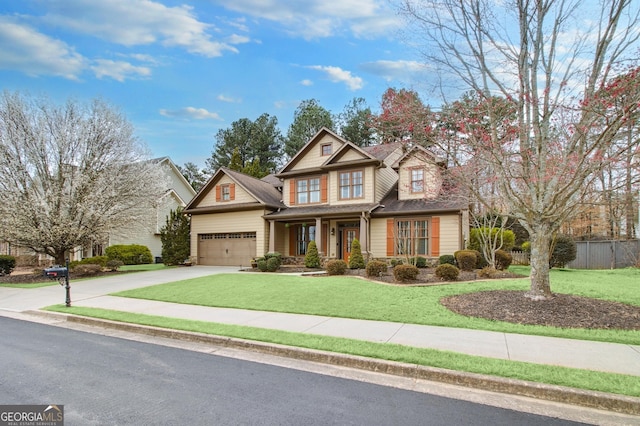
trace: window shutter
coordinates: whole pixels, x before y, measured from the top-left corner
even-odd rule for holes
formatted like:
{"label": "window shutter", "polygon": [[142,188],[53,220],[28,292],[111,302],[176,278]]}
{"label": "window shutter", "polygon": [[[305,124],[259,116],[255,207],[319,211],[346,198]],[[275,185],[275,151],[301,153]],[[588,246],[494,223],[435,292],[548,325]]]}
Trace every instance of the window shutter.
{"label": "window shutter", "polygon": [[220,202],[221,200],[221,187],[218,185],[216,185],[215,190],[215,198],[216,202]]}
{"label": "window shutter", "polygon": [[389,256],[394,256],[394,219],[387,219],[387,228],[386,232],[387,246],[386,255]]}
{"label": "window shutter", "polygon": [[235,184],[233,183],[232,182],[229,186],[229,191],[230,195],[229,199],[232,200],[236,199],[235,198]]}
{"label": "window shutter", "polygon": [[439,257],[440,249],[440,217],[433,217],[431,220],[431,255],[435,257]]}
{"label": "window shutter", "polygon": [[327,202],[327,175],[322,175],[321,178],[321,200],[322,204]]}
{"label": "window shutter", "polygon": [[296,183],[295,179],[292,179],[289,181],[290,185],[290,194],[289,205],[295,205],[296,199],[295,201],[296,191]]}

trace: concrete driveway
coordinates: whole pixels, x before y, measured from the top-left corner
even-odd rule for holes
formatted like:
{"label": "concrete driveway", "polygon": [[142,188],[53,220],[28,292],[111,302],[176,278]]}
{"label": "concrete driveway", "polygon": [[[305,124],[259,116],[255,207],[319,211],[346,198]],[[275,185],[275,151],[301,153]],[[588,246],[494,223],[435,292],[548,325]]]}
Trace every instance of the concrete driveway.
{"label": "concrete driveway", "polygon": [[[238,272],[238,267],[196,266],[183,267],[116,275],[107,277],[76,281],[70,281],[71,302],[80,301],[120,291],[193,278],[222,273],[231,273]],[[31,289],[0,287],[0,310],[19,312],[37,309],[54,304],[60,304],[65,302],[65,288],[57,284],[52,286]]]}

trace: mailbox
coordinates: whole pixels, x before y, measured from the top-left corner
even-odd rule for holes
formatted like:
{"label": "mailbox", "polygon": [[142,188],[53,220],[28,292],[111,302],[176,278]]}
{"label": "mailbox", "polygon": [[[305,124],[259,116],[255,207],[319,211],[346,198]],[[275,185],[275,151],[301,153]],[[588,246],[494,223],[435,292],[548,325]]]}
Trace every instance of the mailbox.
{"label": "mailbox", "polygon": [[43,274],[46,277],[53,279],[66,278],[68,275],[68,268],[57,265],[52,266],[52,267],[44,269]]}

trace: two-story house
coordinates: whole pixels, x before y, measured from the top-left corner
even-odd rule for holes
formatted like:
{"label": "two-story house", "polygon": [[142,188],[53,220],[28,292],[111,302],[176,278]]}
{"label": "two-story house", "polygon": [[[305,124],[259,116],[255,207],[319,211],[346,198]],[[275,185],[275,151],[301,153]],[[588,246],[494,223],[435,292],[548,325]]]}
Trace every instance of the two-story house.
{"label": "two-story house", "polygon": [[361,148],[345,140],[329,130],[322,128],[277,174],[257,179],[223,167],[219,169],[185,208],[185,213],[191,214],[191,251],[194,264],[248,266],[251,258],[277,251],[286,257],[304,257],[310,241],[315,241],[322,256],[326,258],[348,259],[354,238],[360,241],[363,253],[371,258],[386,258],[410,256],[437,257],[463,248],[468,235],[468,201],[447,192],[443,166],[432,153],[422,147],[396,143]]}

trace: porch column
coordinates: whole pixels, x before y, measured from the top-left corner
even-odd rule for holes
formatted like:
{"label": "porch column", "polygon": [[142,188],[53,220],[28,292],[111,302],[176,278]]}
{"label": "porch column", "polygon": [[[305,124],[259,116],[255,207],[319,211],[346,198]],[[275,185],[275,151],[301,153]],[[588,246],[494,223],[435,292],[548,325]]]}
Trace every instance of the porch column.
{"label": "porch column", "polygon": [[269,224],[269,247],[268,252],[271,253],[275,252],[275,221],[270,219]]}
{"label": "porch column", "polygon": [[320,217],[316,217],[316,225],[315,240],[320,257],[321,256],[323,255],[322,250],[322,218]]}
{"label": "porch column", "polygon": [[367,256],[369,252],[368,241],[368,233],[369,231],[368,226],[368,222],[364,215],[360,215],[360,243],[363,254],[367,253]]}

